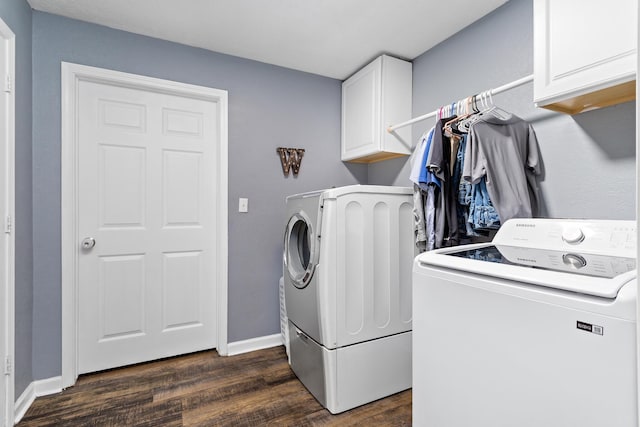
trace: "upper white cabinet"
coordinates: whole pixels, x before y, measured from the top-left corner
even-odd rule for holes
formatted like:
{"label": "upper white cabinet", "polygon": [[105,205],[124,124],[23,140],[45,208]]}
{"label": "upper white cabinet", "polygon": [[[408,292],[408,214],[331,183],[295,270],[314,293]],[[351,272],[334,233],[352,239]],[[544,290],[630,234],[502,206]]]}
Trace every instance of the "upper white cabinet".
{"label": "upper white cabinet", "polygon": [[571,114],[633,100],[635,96],[635,84],[637,17],[637,0],[534,0],[534,100],[537,106]]}
{"label": "upper white cabinet", "polygon": [[411,119],[412,105],[412,64],[386,55],[382,55],[342,83],[342,108],[341,157],[343,161],[369,163],[411,154],[411,131],[410,126],[390,133],[385,130],[388,126]]}

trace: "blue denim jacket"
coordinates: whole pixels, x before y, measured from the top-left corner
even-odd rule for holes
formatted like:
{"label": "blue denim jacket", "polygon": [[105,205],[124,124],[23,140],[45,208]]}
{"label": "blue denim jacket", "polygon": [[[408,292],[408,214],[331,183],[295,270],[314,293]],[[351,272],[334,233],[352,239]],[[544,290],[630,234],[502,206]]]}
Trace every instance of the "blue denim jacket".
{"label": "blue denim jacket", "polygon": [[459,148],[457,154],[454,176],[458,178],[458,218],[461,223],[458,227],[462,230],[466,230],[466,235],[470,237],[482,235],[476,231],[492,229],[498,229],[500,226],[500,220],[496,210],[491,202],[484,177],[478,184],[471,184],[465,180],[460,178],[462,170],[464,166],[464,158],[467,140],[467,136],[465,134],[460,142]]}
{"label": "blue denim jacket", "polygon": [[470,205],[469,217],[468,222],[472,224],[474,230],[491,229],[498,229],[500,226],[500,220],[497,212],[491,202],[487,188],[485,178],[482,178],[477,184],[473,184],[471,189],[472,195],[472,201]]}

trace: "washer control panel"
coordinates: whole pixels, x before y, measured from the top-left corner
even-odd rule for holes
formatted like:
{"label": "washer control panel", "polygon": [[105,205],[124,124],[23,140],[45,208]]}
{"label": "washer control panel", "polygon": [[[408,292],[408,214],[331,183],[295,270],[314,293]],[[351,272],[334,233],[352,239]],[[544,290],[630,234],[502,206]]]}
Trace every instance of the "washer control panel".
{"label": "washer control panel", "polygon": [[581,260],[574,256],[583,253],[636,258],[637,242],[637,231],[635,221],[613,220],[582,220],[542,219],[535,218],[531,219],[512,219],[503,224],[492,241],[497,245],[507,245],[521,247],[545,249],[559,251],[565,251],[569,254],[564,261],[564,263],[580,269]]}

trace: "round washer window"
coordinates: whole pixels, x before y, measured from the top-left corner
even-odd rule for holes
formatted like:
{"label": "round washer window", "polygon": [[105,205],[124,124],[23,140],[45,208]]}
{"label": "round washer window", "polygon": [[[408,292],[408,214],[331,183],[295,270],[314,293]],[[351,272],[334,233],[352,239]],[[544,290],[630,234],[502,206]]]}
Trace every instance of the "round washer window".
{"label": "round washer window", "polygon": [[312,262],[312,238],[312,230],[307,221],[299,215],[295,215],[290,221],[285,242],[285,263],[289,274],[295,286],[299,288],[304,288],[310,280],[315,267]]}

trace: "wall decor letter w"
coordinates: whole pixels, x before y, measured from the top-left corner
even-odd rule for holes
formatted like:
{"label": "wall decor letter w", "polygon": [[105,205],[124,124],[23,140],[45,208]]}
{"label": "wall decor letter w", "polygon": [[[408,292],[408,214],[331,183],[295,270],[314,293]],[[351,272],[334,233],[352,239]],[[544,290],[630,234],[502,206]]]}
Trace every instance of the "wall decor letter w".
{"label": "wall decor letter w", "polygon": [[303,149],[278,147],[277,150],[280,156],[283,172],[285,176],[288,176],[290,169],[293,171],[293,175],[297,177],[305,150]]}

